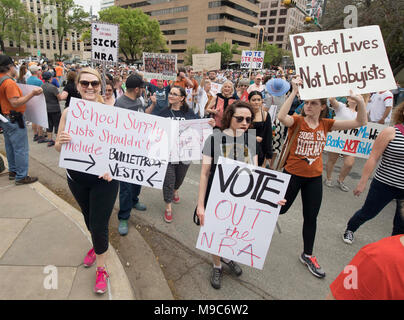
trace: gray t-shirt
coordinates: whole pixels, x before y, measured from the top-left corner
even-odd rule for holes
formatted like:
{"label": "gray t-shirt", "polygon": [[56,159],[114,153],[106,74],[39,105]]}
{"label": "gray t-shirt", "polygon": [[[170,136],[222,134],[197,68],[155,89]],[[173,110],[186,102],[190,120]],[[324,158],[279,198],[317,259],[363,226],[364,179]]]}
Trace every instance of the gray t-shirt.
{"label": "gray t-shirt", "polygon": [[125,94],[123,95],[117,99],[114,105],[117,107],[119,107],[127,109],[134,111],[144,112],[144,107],[142,101],[138,98],[134,100],[128,97]]}
{"label": "gray t-shirt", "polygon": [[46,82],[40,87],[42,87],[46,102],[47,110],[48,113],[57,112],[61,112],[59,101],[57,97],[59,93],[59,91],[57,87],[56,87],[52,84],[48,82]]}

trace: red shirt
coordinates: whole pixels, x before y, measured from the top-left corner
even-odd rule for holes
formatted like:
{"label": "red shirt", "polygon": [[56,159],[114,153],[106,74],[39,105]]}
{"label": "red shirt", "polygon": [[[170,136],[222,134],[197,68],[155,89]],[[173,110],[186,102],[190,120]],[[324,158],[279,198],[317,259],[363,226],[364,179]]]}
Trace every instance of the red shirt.
{"label": "red shirt", "polygon": [[376,242],[363,247],[330,286],[331,291],[334,297],[338,300],[404,300],[404,246],[400,240],[403,235],[388,237]]}

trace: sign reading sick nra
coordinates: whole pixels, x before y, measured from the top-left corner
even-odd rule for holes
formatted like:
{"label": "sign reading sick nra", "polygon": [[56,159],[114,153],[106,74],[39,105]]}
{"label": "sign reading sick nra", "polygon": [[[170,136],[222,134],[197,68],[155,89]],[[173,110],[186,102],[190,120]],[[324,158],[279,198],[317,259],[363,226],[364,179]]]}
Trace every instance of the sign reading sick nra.
{"label": "sign reading sick nra", "polygon": [[102,23],[96,22],[92,22],[92,31],[91,33],[92,37],[91,41],[92,45],[92,60],[94,61],[101,62],[118,63],[119,34],[119,27],[118,25]]}

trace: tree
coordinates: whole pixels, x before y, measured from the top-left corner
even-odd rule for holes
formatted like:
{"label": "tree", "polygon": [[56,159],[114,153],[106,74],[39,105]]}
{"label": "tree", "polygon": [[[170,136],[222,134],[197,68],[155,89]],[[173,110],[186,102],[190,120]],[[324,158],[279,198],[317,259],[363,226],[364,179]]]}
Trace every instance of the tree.
{"label": "tree", "polygon": [[222,67],[227,66],[229,62],[231,62],[233,58],[233,54],[240,54],[240,52],[238,49],[238,45],[236,44],[231,47],[229,43],[225,42],[221,44],[216,43],[218,42],[213,42],[206,47],[206,49],[208,53],[212,53],[221,52],[221,61]]}
{"label": "tree", "polygon": [[[47,4],[56,6],[57,20],[57,24],[56,28],[57,32],[57,36],[59,44],[59,57],[63,57],[63,44],[64,40],[71,39],[67,37],[67,33],[72,32],[81,33],[84,29],[89,28],[90,24],[86,19],[89,17],[89,14],[85,12],[81,6],[75,4],[74,0],[49,0]],[[46,18],[48,14],[46,14],[41,18]]]}
{"label": "tree", "polygon": [[195,46],[189,46],[186,51],[184,55],[184,65],[187,66],[191,65],[193,64],[192,55],[194,54],[198,54],[202,53],[202,50]]}
{"label": "tree", "polygon": [[113,6],[99,12],[100,21],[119,25],[119,47],[120,51],[125,57],[127,61],[136,61],[142,57],[143,52],[165,52],[167,51],[165,38],[161,32],[159,22],[156,20],[151,18],[139,9],[126,9],[119,7]]}
{"label": "tree", "polygon": [[264,64],[266,68],[268,68],[272,65],[276,65],[277,66],[281,65],[283,56],[287,56],[291,57],[292,53],[291,52],[278,47],[277,45],[268,43],[269,42],[265,42],[263,43],[255,49],[258,51],[264,51],[265,53],[264,60]]}
{"label": "tree", "polygon": [[10,28],[15,20],[24,10],[24,8],[26,12],[26,7],[20,1],[12,0],[0,0],[0,48],[3,53],[5,50],[4,39],[9,38],[10,34]]}
{"label": "tree", "polygon": [[33,27],[35,27],[35,15],[30,12],[26,10],[21,10],[18,15],[12,18],[9,27],[10,27],[10,31],[8,35],[10,40],[11,39],[15,42],[18,49],[18,54],[21,55],[21,47],[22,43],[30,43],[30,33],[26,30],[32,30]]}

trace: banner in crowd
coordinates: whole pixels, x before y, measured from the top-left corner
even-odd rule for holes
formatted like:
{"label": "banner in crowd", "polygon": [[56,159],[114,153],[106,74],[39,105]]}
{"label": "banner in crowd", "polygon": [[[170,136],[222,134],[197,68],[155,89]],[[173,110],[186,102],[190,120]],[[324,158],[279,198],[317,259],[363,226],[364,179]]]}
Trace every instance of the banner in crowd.
{"label": "banner in crowd", "polygon": [[348,155],[356,157],[368,159],[372,149],[375,141],[378,135],[381,131],[388,126],[375,123],[368,122],[367,125],[357,128],[349,130],[345,130],[335,131],[329,132],[327,136],[326,145],[324,149],[326,151]]}
{"label": "banner in crowd", "polygon": [[226,158],[220,157],[217,166],[205,211],[205,222],[200,231],[197,242],[196,248],[218,256],[233,260],[259,269],[263,268],[265,260],[280,211],[280,206],[276,203],[283,199],[291,176],[283,173],[249,165]]}
{"label": "banner in crowd", "polygon": [[172,80],[176,80],[177,74],[177,54],[149,53],[143,53],[144,78],[149,80],[153,79]]}
{"label": "banner in crowd", "polygon": [[193,67],[192,65],[193,71],[197,72],[205,70],[209,71],[214,70],[220,70],[221,68],[221,54],[222,53],[218,52],[217,53],[207,54],[194,54],[192,55]]}
{"label": "banner in crowd", "polygon": [[96,62],[107,63],[113,63],[117,64],[119,55],[119,25],[115,24],[111,24],[102,22],[93,22],[91,26],[91,44],[92,42],[91,57],[92,61]]}
{"label": "banner in crowd", "polygon": [[210,91],[213,96],[216,96],[218,92],[219,93],[221,92],[222,84],[214,82],[211,82],[211,89]]}
{"label": "banner in crowd", "polygon": [[60,157],[59,166],[65,168],[96,175],[110,174],[113,179],[160,189],[162,188],[169,158],[169,151],[174,137],[171,133],[171,128],[175,128],[175,122],[169,119],[117,107],[113,107],[90,101],[72,98],[67,116],[65,129],[72,138],[71,142],[62,146]]}
{"label": "banner in crowd", "polygon": [[184,161],[182,162],[191,161],[196,161],[202,159],[202,152],[205,141],[213,132],[212,126],[208,123],[211,119],[199,119],[197,120],[187,120],[179,121],[178,132],[177,139],[175,140],[175,144],[172,150],[170,161],[173,162]]}
{"label": "banner in crowd", "polygon": [[241,69],[263,69],[265,52],[263,51],[249,51],[243,50],[242,53],[241,61],[240,66]]}
{"label": "banner in crowd", "polygon": [[[44,128],[48,128],[49,127],[47,110],[45,97],[43,93],[42,95],[35,96],[26,103],[26,110],[24,114],[26,121],[28,121],[38,125]],[[32,90],[38,88],[37,86],[22,84],[18,84],[22,92],[22,95],[25,96],[29,94]]]}
{"label": "banner in crowd", "polygon": [[388,59],[383,39],[379,26],[367,26],[358,28],[297,34],[290,36],[296,72],[303,79],[303,86],[299,91],[302,100],[343,96],[349,96],[350,88],[355,93],[362,94],[397,88]]}

